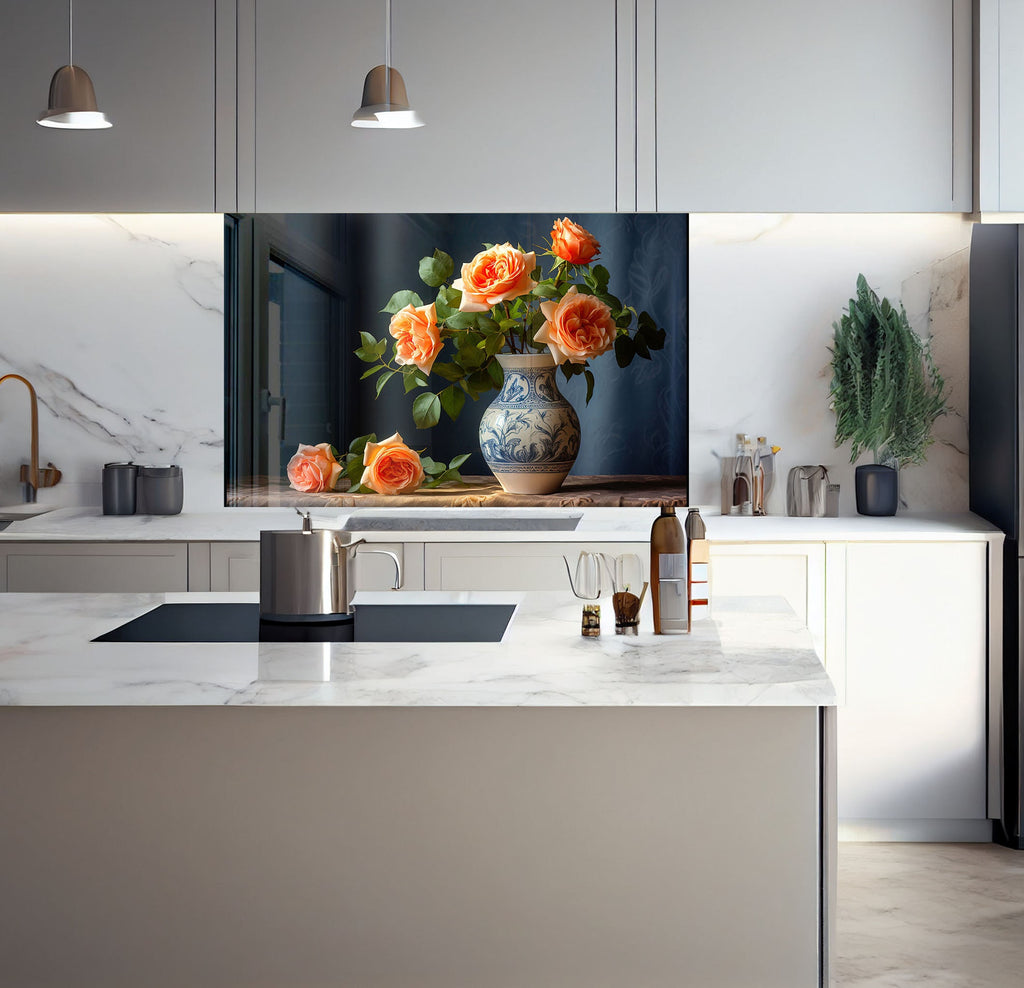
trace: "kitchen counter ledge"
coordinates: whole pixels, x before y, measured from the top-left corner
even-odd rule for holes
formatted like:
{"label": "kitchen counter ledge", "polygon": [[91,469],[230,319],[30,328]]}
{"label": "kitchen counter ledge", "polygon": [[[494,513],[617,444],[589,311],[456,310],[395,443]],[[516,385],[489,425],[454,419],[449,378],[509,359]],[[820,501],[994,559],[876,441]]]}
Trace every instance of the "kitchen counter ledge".
{"label": "kitchen counter ledge", "polygon": [[[458,516],[478,520],[488,509],[376,509],[369,513],[379,519],[382,514],[395,518],[394,527],[367,530],[359,529],[359,511],[343,509],[310,509],[317,527],[339,528],[345,525],[355,536],[378,542],[411,541],[452,542],[584,542],[647,541],[657,508],[500,509],[504,515],[515,515],[523,527],[512,530],[439,530],[431,527],[431,518]],[[14,523],[0,533],[0,542],[190,542],[258,542],[261,529],[298,529],[299,522],[294,510],[278,508],[236,508],[168,516],[103,516],[99,508],[62,508]],[[710,540],[725,542],[927,541],[972,541],[1003,538],[1001,533],[989,523],[971,513],[909,513],[883,518],[854,515],[836,518],[724,517],[702,509]],[[557,511],[580,519],[574,530],[541,530],[532,526],[533,520]]]}
{"label": "kitchen counter ledge", "polygon": [[[165,602],[257,601],[256,594],[0,594],[0,705],[51,706],[450,706],[454,707],[585,706],[834,706],[836,693],[805,629],[783,602],[770,598],[720,598],[713,619],[696,622],[692,635],[627,637],[614,635],[610,600],[603,601],[603,634],[595,640],[580,636],[581,603],[567,594],[488,592],[362,592],[354,603],[516,603],[517,609],[501,643],[349,643],[319,644],[243,643],[97,643],[90,640]],[[649,597],[643,607],[641,628],[651,628]]]}

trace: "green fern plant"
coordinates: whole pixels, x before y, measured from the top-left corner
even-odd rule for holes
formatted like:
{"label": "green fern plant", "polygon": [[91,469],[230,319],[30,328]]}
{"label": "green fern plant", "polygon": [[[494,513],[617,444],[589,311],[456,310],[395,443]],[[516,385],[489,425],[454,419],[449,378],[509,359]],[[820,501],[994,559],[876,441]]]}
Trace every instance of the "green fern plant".
{"label": "green fern plant", "polygon": [[928,343],[922,341],[910,326],[902,303],[897,310],[886,298],[880,300],[862,274],[858,276],[856,298],[850,299],[847,312],[834,325],[830,403],[836,414],[835,446],[851,441],[851,463],[869,449],[877,462],[894,459],[901,465],[923,462],[927,447],[933,442],[932,429],[935,420],[946,411],[944,381],[934,364]]}

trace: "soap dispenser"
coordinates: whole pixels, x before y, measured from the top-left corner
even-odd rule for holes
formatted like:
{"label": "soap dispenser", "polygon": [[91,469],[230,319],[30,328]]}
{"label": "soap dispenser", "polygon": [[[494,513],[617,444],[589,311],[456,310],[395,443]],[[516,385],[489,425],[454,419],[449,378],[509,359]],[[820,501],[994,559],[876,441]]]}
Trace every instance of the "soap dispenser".
{"label": "soap dispenser", "polygon": [[686,549],[685,535],[674,506],[663,506],[659,517],[654,521],[651,532],[651,559],[650,576],[655,634],[668,634],[685,633],[688,629],[688,611]]}

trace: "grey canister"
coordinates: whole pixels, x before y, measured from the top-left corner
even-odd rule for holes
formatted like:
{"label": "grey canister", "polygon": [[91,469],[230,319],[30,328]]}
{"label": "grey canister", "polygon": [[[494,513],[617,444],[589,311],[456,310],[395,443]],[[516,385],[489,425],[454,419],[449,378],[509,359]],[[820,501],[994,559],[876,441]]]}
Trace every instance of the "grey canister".
{"label": "grey canister", "polygon": [[102,507],[104,515],[133,515],[136,509],[137,466],[130,462],[104,463],[102,474]]}
{"label": "grey canister", "polygon": [[176,465],[138,467],[136,510],[140,514],[170,515],[180,513],[183,505],[183,479],[181,467]]}

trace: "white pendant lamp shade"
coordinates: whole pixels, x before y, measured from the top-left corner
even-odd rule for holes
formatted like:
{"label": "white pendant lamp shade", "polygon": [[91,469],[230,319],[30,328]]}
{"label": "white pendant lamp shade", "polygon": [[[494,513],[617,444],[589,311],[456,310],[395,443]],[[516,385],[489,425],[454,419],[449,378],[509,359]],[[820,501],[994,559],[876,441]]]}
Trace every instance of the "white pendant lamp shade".
{"label": "white pendant lamp shade", "polygon": [[37,119],[38,124],[46,127],[70,129],[103,129],[113,126],[105,113],[98,110],[93,84],[87,72],[78,66],[66,65],[54,72],[50,85],[48,107]]}
{"label": "white pendant lamp shade", "polygon": [[424,127],[424,122],[410,106],[404,81],[400,73],[391,65],[391,0],[385,0],[385,63],[372,68],[365,77],[361,104],[353,115],[351,123],[352,127],[399,129]]}
{"label": "white pendant lamp shade", "polygon": [[412,128],[424,126],[423,121],[409,105],[404,80],[397,69],[379,64],[367,73],[364,82],[361,106],[354,114],[351,122],[354,127],[400,128]]}
{"label": "white pendant lamp shade", "polygon": [[44,127],[67,129],[103,129],[111,127],[112,123],[105,114],[98,109],[93,83],[85,70],[73,63],[73,0],[69,0],[69,54],[68,63],[57,70],[51,79],[47,109],[38,116],[37,123]]}

